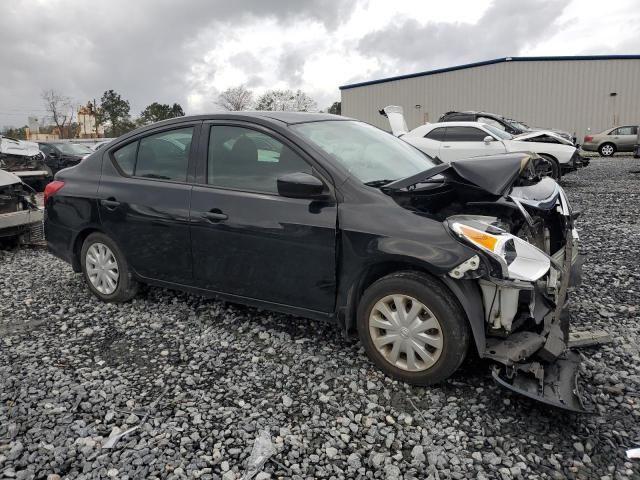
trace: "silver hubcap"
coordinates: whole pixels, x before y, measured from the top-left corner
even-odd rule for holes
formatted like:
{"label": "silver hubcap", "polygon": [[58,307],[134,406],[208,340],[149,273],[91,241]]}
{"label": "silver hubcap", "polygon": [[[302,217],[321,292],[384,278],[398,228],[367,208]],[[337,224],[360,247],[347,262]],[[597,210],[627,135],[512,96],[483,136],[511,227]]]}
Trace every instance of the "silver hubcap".
{"label": "silver hubcap", "polygon": [[608,156],[613,154],[613,147],[609,145],[607,145],[601,148],[603,155]]}
{"label": "silver hubcap", "polygon": [[119,276],[119,271],[116,259],[112,251],[105,245],[101,243],[93,243],[87,251],[85,264],[88,278],[92,285],[101,293],[107,295],[112,294],[117,288]]}
{"label": "silver hubcap", "polygon": [[369,333],[378,352],[390,363],[396,367],[408,371],[423,371],[428,369],[436,363],[442,353],[443,337],[440,324],[437,319],[425,305],[410,296],[399,294],[385,296],[375,304],[369,316]]}

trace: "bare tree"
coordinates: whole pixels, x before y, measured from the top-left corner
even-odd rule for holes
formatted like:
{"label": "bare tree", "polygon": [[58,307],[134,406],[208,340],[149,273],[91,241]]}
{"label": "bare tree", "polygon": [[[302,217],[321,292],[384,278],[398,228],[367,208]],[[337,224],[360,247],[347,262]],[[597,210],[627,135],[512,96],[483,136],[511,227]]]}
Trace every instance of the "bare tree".
{"label": "bare tree", "polygon": [[49,113],[53,121],[57,127],[61,138],[64,138],[64,129],[65,125],[70,125],[73,119],[73,106],[70,98],[53,89],[52,89],[42,91],[42,97],[45,108]]}
{"label": "bare tree", "polygon": [[226,90],[219,95],[216,103],[226,110],[235,111],[247,110],[253,106],[253,95],[251,91],[247,89],[243,84]]}

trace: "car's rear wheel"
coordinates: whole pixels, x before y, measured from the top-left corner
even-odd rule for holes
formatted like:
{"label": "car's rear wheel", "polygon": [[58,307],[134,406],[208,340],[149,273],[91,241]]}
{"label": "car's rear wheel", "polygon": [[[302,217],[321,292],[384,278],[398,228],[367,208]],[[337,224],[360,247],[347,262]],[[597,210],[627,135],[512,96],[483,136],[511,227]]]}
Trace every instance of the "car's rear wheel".
{"label": "car's rear wheel", "polygon": [[600,155],[606,157],[612,156],[616,151],[616,148],[614,144],[608,143],[604,143],[606,144],[601,145],[598,150]]}
{"label": "car's rear wheel", "polygon": [[427,275],[415,272],[401,272],[384,277],[372,284],[365,292],[359,304],[357,321],[360,339],[370,360],[388,375],[404,382],[416,385],[429,385],[441,382],[453,374],[464,360],[469,343],[469,328],[463,312],[455,299],[442,285]]}
{"label": "car's rear wheel", "polygon": [[127,261],[116,244],[107,236],[98,232],[89,235],[84,241],[81,252],[81,263],[83,274],[91,292],[100,299],[106,302],[125,302],[134,297],[137,292],[138,284],[131,276]]}
{"label": "car's rear wheel", "polygon": [[548,155],[544,154],[540,154],[539,157],[534,160],[534,169],[537,176],[541,178],[546,177],[550,177],[557,181],[560,177],[560,168],[558,162],[552,157]]}

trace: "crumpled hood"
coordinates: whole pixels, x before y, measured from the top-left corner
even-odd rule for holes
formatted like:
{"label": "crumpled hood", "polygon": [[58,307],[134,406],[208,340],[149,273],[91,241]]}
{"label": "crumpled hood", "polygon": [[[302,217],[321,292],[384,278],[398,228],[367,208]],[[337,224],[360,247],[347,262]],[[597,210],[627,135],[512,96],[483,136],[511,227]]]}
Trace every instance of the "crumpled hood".
{"label": "crumpled hood", "polygon": [[508,194],[512,187],[535,154],[520,152],[479,157],[451,162],[450,164],[444,163],[410,177],[393,182],[385,186],[382,190],[397,190],[409,187],[439,175],[474,185],[494,195],[502,196]]}
{"label": "crumpled hood", "polygon": [[33,142],[18,140],[7,137],[0,136],[0,153],[8,155],[24,156],[29,157],[38,155],[40,152],[38,144]]}

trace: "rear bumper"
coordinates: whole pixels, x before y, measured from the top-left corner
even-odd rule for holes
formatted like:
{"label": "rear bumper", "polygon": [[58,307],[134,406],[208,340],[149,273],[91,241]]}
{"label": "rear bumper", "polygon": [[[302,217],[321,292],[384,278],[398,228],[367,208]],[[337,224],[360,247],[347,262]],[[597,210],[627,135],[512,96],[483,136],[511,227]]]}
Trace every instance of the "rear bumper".
{"label": "rear bumper", "polygon": [[584,143],[581,145],[581,149],[585,151],[594,152],[598,151],[598,145],[594,143]]}
{"label": "rear bumper", "polygon": [[75,237],[74,232],[70,229],[66,228],[48,220],[45,215],[44,227],[45,237],[47,241],[47,248],[50,253],[64,261],[73,265],[73,244]]}

